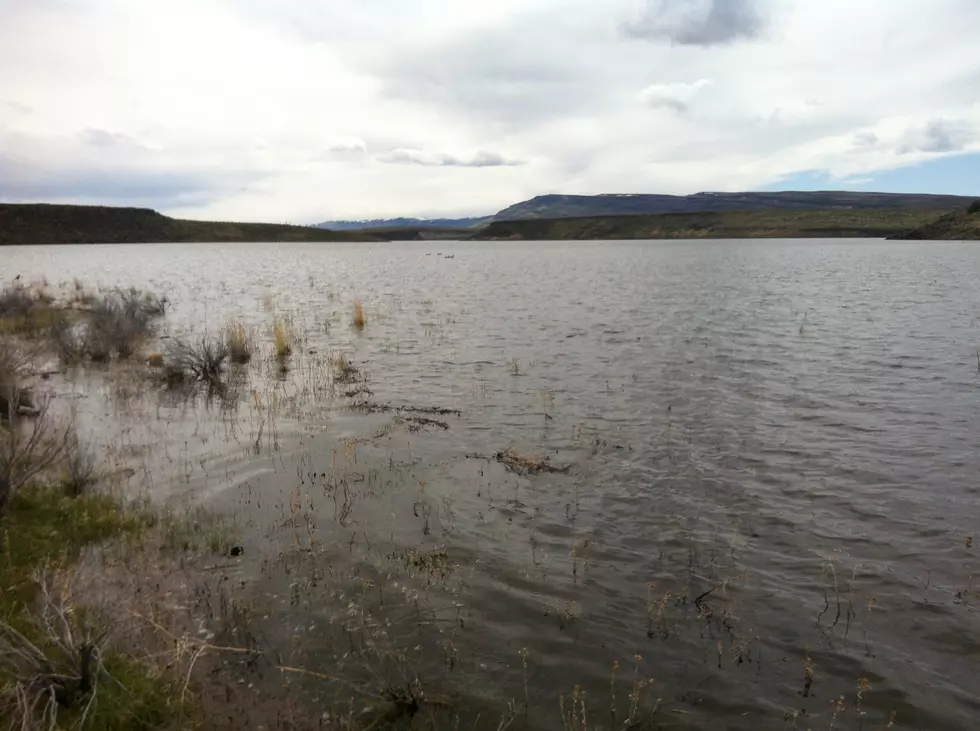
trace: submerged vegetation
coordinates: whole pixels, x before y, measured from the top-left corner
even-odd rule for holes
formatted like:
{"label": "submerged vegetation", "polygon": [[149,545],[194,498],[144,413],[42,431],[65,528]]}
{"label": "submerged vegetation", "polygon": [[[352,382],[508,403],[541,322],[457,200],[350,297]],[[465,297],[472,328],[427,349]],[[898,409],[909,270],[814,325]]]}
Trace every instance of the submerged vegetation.
{"label": "submerged vegetation", "polygon": [[167,300],[135,289],[113,289],[97,295],[89,292],[76,283],[53,294],[44,283],[28,286],[17,283],[6,289],[0,296],[0,333],[36,340],[49,338],[55,352],[64,364],[73,365],[86,359],[103,364],[114,357],[124,360],[132,356],[154,336],[155,322],[166,313]]}
{"label": "submerged vegetation", "polygon": [[219,381],[225,364],[231,352],[229,345],[219,339],[205,334],[193,342],[177,339],[172,340],[165,360],[168,380],[179,381],[189,379],[209,383],[215,383]]}

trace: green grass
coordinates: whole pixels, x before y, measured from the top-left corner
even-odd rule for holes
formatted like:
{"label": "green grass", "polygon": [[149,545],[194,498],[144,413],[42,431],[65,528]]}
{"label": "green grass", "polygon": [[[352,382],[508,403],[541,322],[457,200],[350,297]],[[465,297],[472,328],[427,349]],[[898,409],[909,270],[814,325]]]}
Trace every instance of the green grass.
{"label": "green grass", "polygon": [[[92,493],[69,499],[60,489],[31,487],[14,496],[9,513],[0,523],[5,548],[0,552],[0,620],[17,630],[50,658],[58,657],[58,652],[50,636],[39,628],[37,571],[70,569],[86,548],[110,541],[129,540],[138,541],[144,532],[157,524],[157,518],[148,511],[127,507],[112,496]],[[96,701],[85,720],[84,728],[96,731],[149,731],[153,729],[200,728],[197,709],[193,702],[183,703],[179,678],[167,674],[163,666],[110,646],[101,660],[107,674],[98,681]],[[0,662],[0,719],[19,719],[20,710],[11,692],[17,677]],[[88,701],[83,697],[66,707],[59,707],[55,729],[79,728]],[[84,624],[92,613],[86,606],[73,606],[69,618],[76,628]],[[122,617],[106,617],[107,622],[119,621]]]}
{"label": "green grass", "polygon": [[76,560],[84,548],[112,539],[136,536],[156,523],[156,518],[150,514],[124,508],[115,498],[101,494],[86,494],[76,498],[69,497],[57,489],[30,487],[14,496],[8,516],[0,521],[4,549],[0,554],[0,612],[4,613],[16,604],[29,602],[33,595],[32,573],[36,567],[45,564],[62,564]]}

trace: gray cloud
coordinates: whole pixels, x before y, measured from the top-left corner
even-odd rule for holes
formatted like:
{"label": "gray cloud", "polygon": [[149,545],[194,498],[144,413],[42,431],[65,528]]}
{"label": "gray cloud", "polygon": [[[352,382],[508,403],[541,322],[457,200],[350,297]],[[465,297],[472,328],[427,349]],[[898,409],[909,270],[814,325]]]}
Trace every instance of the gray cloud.
{"label": "gray cloud", "polygon": [[755,0],[647,0],[645,8],[638,18],[624,25],[623,30],[630,37],[647,40],[666,40],[683,45],[708,46],[729,44],[739,40],[753,39],[761,35],[765,22],[755,6]]}
{"label": "gray cloud", "polygon": [[262,166],[235,165],[216,168],[196,158],[186,156],[181,160],[169,158],[166,149],[152,149],[130,134],[91,127],[72,134],[48,137],[21,133],[0,134],[0,199],[7,201],[24,201],[99,202],[108,205],[136,205],[160,208],[192,207],[211,204],[247,188],[257,181],[270,177],[272,171]]}
{"label": "gray cloud", "polygon": [[879,141],[878,137],[874,132],[868,131],[856,133],[853,139],[853,146],[858,149],[865,149],[873,147],[877,145]]}
{"label": "gray cloud", "polygon": [[425,166],[465,167],[494,167],[523,165],[523,161],[509,159],[498,153],[486,151],[479,151],[470,158],[462,158],[446,153],[430,153],[420,150],[409,148],[397,148],[376,157],[378,161],[389,164],[411,164]]}
{"label": "gray cloud", "polygon": [[696,96],[702,89],[711,85],[710,81],[705,78],[692,83],[654,84],[642,90],[639,95],[639,100],[644,104],[652,108],[665,108],[681,113],[688,112]]}
{"label": "gray cloud", "polygon": [[939,153],[957,152],[963,150],[975,137],[973,130],[961,123],[938,119],[930,122],[922,128],[913,128],[908,130],[903,141],[896,150],[900,154],[907,154],[916,152]]}
{"label": "gray cloud", "polygon": [[33,111],[32,108],[16,102],[0,100],[0,110],[18,116],[23,116],[29,114]]}
{"label": "gray cloud", "polygon": [[350,137],[346,138],[340,138],[336,140],[328,146],[328,151],[332,153],[343,153],[362,154],[367,151],[367,144],[363,139],[356,137]]}
{"label": "gray cloud", "polygon": [[386,97],[429,106],[475,121],[481,125],[506,130],[524,131],[539,123],[593,111],[616,94],[615,80],[623,77],[624,71],[610,67],[606,56],[597,46],[586,42],[588,30],[566,13],[539,13],[518,15],[498,25],[478,28],[425,44],[410,44],[383,58],[372,69],[383,81],[383,92]]}
{"label": "gray cloud", "polygon": [[127,150],[132,151],[143,151],[147,149],[134,138],[126,134],[114,132],[96,128],[88,128],[77,135],[84,146],[105,150],[113,149],[119,151]]}

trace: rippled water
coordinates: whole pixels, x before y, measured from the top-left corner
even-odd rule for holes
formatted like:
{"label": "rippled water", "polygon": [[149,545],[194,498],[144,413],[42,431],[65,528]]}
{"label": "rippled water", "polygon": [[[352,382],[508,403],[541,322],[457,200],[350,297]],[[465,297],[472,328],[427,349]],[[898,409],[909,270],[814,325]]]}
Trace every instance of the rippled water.
{"label": "rippled water", "polygon": [[[169,332],[216,331],[233,315],[266,329],[273,312],[289,313],[306,339],[290,376],[259,370],[233,410],[128,397],[109,385],[62,388],[86,404],[93,429],[143,461],[140,475],[162,500],[191,496],[238,517],[250,533],[239,577],[275,603],[258,628],[308,667],[328,668],[349,649],[339,627],[355,613],[389,623],[384,642],[417,650],[425,675],[485,726],[496,729],[495,700],[529,701],[525,727],[562,727],[558,697],[583,686],[592,728],[622,727],[637,678],[653,678],[642,703],[662,728],[882,728],[975,729],[980,641],[974,534],[980,527],[980,248],[967,243],[839,241],[582,242],[95,246],[2,249],[1,274],[144,287],[170,296]],[[319,400],[323,354],[343,349],[368,377],[374,402],[459,409],[440,427],[411,432],[397,414],[352,411],[341,393]],[[492,457],[511,446],[568,471],[516,475]],[[253,402],[277,396],[288,403],[272,437]],[[446,572],[412,571],[414,557],[436,549],[450,558]],[[353,298],[364,298],[370,319],[362,334],[348,327]]]}

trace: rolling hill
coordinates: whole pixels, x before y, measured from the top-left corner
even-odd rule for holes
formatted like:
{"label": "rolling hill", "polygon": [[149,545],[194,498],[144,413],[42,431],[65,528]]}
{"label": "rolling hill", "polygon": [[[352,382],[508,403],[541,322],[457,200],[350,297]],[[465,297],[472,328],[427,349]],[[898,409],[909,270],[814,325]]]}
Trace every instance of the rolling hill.
{"label": "rolling hill", "polygon": [[678,213],[534,219],[493,222],[476,234],[474,238],[499,240],[614,239],[758,238],[887,237],[902,234],[934,219],[934,212],[893,210],[765,210],[753,211]]}
{"label": "rolling hill", "polygon": [[897,239],[922,240],[980,240],[980,199],[965,209],[951,212],[911,230],[891,237]]}
{"label": "rolling hill", "polygon": [[324,241],[370,241],[378,238],[356,232],[337,232],[310,227],[275,224],[194,221],[170,218],[150,209],[92,206],[40,204],[0,204],[0,246],[12,245],[106,243],[233,242]]}

